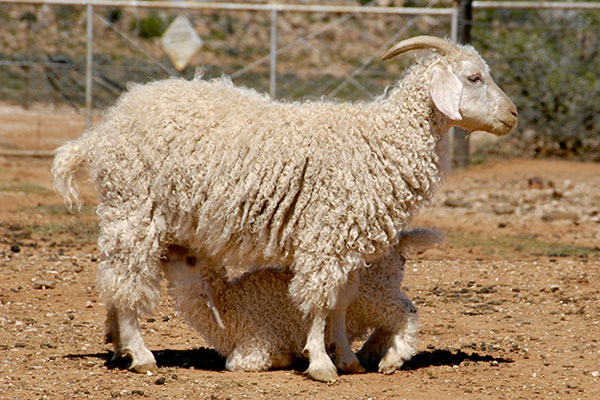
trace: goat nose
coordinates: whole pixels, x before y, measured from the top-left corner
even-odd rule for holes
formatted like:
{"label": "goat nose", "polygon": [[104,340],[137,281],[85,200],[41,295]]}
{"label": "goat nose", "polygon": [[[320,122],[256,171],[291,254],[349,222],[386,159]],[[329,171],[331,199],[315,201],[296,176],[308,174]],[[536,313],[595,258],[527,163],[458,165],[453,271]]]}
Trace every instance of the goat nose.
{"label": "goat nose", "polygon": [[511,112],[512,115],[516,118],[518,115],[517,109],[515,108],[511,108],[510,112]]}

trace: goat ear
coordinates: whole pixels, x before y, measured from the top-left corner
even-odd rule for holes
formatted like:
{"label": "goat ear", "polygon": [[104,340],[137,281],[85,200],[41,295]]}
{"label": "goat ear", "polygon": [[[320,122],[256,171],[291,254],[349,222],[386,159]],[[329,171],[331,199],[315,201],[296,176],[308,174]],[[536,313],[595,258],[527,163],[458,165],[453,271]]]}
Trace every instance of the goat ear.
{"label": "goat ear", "polygon": [[450,68],[449,66],[438,65],[432,70],[430,78],[430,92],[433,102],[440,112],[441,112],[453,120],[463,120],[459,110],[463,87],[462,83]]}

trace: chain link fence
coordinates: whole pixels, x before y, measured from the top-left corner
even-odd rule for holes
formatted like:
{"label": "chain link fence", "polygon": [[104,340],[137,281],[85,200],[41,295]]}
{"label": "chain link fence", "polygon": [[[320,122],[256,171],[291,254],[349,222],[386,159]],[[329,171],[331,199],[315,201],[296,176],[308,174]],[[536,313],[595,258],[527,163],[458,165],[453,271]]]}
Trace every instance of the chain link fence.
{"label": "chain link fence", "polygon": [[[309,11],[307,7],[321,3],[316,1],[280,2],[289,5],[300,5],[295,9],[278,11],[273,19],[272,4],[260,4],[254,9],[244,8],[244,3],[227,3],[228,7],[174,9],[178,2],[153,2],[153,7],[119,6],[105,0],[93,6],[93,67],[92,71],[94,119],[117,99],[130,82],[146,82],[173,76],[191,79],[200,68],[206,78],[229,75],[235,82],[289,100],[324,97],[351,100],[369,99],[382,93],[387,85],[398,79],[413,57],[402,57],[387,63],[380,63],[379,56],[397,40],[421,34],[451,37],[453,3],[446,1],[379,0],[375,2],[343,0],[328,3],[328,7],[340,6],[383,10],[378,13],[332,11],[326,8]],[[519,131],[500,142],[486,144],[485,153],[517,155],[575,153],[590,158],[598,145],[600,109],[600,28],[600,8],[546,9],[526,8],[487,8],[489,2],[474,2],[472,43],[488,61],[497,81],[515,101],[520,111]],[[80,135],[85,126],[86,84],[86,34],[88,13],[85,4],[26,4],[0,0],[0,119],[0,150],[50,151],[65,140]],[[186,15],[204,44],[182,72],[175,70],[160,44],[160,35],[179,14]],[[390,12],[400,6],[424,8],[421,14],[402,15]],[[274,31],[277,56],[274,63],[271,57]]]}

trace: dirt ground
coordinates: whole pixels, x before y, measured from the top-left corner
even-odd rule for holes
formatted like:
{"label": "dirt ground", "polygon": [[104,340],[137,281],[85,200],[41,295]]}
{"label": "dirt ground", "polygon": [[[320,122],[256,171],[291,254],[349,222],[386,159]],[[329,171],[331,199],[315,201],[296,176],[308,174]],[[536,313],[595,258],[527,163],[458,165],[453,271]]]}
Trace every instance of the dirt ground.
{"label": "dirt ground", "polygon": [[[165,292],[156,313],[141,320],[142,332],[160,367],[157,375],[141,375],[105,366],[112,349],[103,343],[104,306],[94,287],[97,262],[95,194],[89,183],[83,183],[85,206],[79,214],[69,214],[52,190],[49,158],[27,158],[0,155],[0,398],[5,399],[130,399],[258,399],[310,398],[315,399],[600,399],[600,164],[518,159],[490,162],[453,173],[432,204],[415,220],[413,225],[441,229],[448,235],[445,244],[410,257],[403,287],[419,308],[421,323],[418,355],[393,375],[374,373],[344,375],[334,384],[316,383],[304,377],[301,368],[260,373],[232,373],[224,370],[224,360],[178,317]],[[0,149],[29,149],[34,144],[47,151],[66,137],[78,135],[83,122],[56,118],[53,136],[41,131],[39,112],[32,120],[1,108]],[[19,137],[18,128],[29,132]]]}

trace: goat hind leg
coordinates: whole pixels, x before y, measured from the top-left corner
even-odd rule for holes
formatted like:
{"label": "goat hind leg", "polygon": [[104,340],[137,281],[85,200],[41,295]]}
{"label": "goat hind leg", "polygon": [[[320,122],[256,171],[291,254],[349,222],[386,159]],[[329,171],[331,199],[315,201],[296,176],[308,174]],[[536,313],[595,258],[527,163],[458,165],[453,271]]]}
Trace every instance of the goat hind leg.
{"label": "goat hind leg", "polygon": [[139,373],[156,373],[158,369],[155,358],[152,353],[146,346],[141,335],[136,310],[118,310],[113,307],[109,307],[107,323],[107,340],[111,334],[115,350],[111,362],[116,362],[119,358],[123,358],[127,357],[131,359],[129,369]]}

